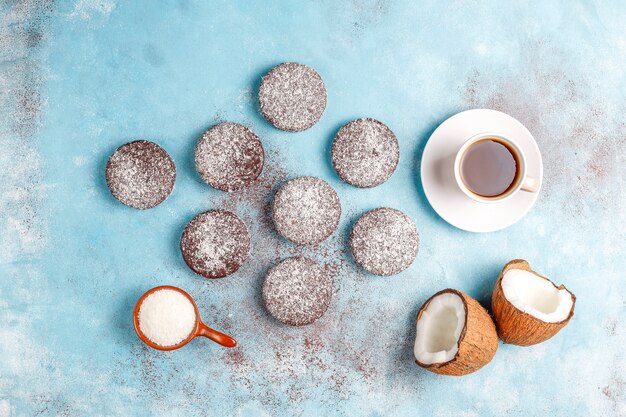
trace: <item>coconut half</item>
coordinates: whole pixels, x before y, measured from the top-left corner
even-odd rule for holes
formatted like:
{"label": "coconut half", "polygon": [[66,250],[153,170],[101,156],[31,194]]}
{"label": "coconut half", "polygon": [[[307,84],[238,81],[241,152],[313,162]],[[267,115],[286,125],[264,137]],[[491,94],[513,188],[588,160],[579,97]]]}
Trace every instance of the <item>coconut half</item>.
{"label": "coconut half", "polygon": [[492,308],[496,321],[499,336],[506,343],[527,346],[543,342],[558,333],[569,321],[573,315],[576,297],[562,285],[557,286],[548,279],[534,272],[527,261],[518,259],[507,263],[500,274],[493,291],[492,302]]}
{"label": "coconut half", "polygon": [[498,339],[495,326],[491,318],[484,308],[475,300],[460,291],[452,289],[446,289],[437,293],[427,300],[419,310],[416,321],[416,337],[414,349],[415,360],[418,365],[430,371],[438,374],[458,376],[465,375],[476,371],[491,361],[497,349]]}

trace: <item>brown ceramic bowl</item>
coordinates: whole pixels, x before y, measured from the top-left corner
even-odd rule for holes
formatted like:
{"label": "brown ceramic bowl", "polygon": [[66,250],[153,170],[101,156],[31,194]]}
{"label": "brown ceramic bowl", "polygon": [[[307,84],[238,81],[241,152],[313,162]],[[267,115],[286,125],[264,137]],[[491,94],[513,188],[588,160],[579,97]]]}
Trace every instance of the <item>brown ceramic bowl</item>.
{"label": "brown ceramic bowl", "polygon": [[[177,287],[171,286],[160,286],[151,289],[140,297],[135,307],[133,314],[133,320],[134,328],[139,338],[147,345],[155,349],[166,351],[175,350],[182,347],[198,336],[202,336],[208,338],[217,343],[225,347],[231,348],[236,346],[237,342],[229,336],[212,329],[207,326],[201,321],[198,309],[194,299],[188,293]],[[145,298],[156,291],[165,289],[179,292],[189,299],[195,309],[196,323],[194,329],[187,338],[175,345],[169,346],[163,346],[156,344],[148,339],[142,332],[140,328],[138,316],[140,307]]]}

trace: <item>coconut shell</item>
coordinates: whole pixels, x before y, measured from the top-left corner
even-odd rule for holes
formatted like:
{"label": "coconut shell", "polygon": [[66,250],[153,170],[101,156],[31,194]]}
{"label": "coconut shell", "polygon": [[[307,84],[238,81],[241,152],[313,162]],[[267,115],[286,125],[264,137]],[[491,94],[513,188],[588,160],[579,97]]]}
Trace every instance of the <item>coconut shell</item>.
{"label": "coconut shell", "polygon": [[453,289],[446,289],[436,293],[426,301],[419,311],[416,320],[419,320],[423,312],[434,298],[444,293],[454,293],[461,297],[465,310],[466,319],[457,343],[459,348],[454,358],[447,362],[428,364],[424,364],[416,360],[418,365],[432,372],[443,375],[460,376],[472,373],[489,363],[495,354],[498,346],[498,337],[494,323],[485,309],[475,300],[463,292]]}
{"label": "coconut shell", "polygon": [[557,286],[547,278],[538,274],[532,270],[528,262],[520,259],[516,259],[507,263],[501,272],[495,285],[492,297],[492,310],[494,315],[499,336],[505,343],[524,346],[528,346],[540,343],[552,337],[562,329],[570,320],[574,313],[576,298],[570,291],[573,301],[570,313],[566,319],[560,322],[552,323],[545,322],[531,315],[520,310],[506,299],[502,286],[502,280],[507,271],[514,269],[519,269],[531,272],[536,275],[548,281],[558,289],[566,289],[563,285]]}

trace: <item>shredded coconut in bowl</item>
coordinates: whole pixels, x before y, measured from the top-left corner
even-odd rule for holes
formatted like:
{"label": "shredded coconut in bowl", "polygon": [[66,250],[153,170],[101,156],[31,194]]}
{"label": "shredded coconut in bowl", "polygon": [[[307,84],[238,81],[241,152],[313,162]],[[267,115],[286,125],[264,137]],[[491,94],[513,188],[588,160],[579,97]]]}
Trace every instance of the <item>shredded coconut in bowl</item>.
{"label": "shredded coconut in bowl", "polygon": [[160,346],[167,347],[177,345],[189,337],[195,328],[197,319],[195,309],[191,301],[183,294],[178,291],[169,289],[162,289],[154,292],[147,296],[140,305],[138,316],[139,327],[144,336],[154,343]]}

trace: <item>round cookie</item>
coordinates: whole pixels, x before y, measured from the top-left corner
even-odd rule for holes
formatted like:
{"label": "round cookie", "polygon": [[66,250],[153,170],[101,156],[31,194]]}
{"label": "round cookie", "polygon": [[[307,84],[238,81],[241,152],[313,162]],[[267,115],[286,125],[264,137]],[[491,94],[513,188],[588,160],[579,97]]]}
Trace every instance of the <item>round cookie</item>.
{"label": "round cookie", "polygon": [[262,290],[262,294],[265,305],[270,314],[278,320],[286,324],[294,326],[300,326],[312,323],[324,314],[328,307],[332,294],[332,280],[319,265],[310,259],[303,257],[292,257],[284,260],[269,270],[265,279]]}
{"label": "round cookie", "polygon": [[156,206],[165,200],[171,193],[174,187],[176,176],[176,168],[172,159],[165,150],[155,143],[144,140],[138,140],[121,145],[108,159],[105,171],[106,182],[113,196],[122,203],[130,207],[140,209],[148,209]]}
{"label": "round cookie", "polygon": [[333,233],[337,226],[341,213],[341,207],[338,195],[330,185],[321,179],[314,177],[305,176],[288,181],[279,189],[274,198],[272,206],[272,215],[277,232],[294,243],[301,244],[315,244],[324,240]]}
{"label": "round cookie", "polygon": [[237,216],[231,212],[224,210],[209,210],[195,216],[186,226],[181,238],[181,249],[184,260],[193,271],[206,278],[221,278],[236,272],[247,258],[250,250],[250,236],[246,224]]}
{"label": "round cookie", "polygon": [[390,208],[377,208],[366,213],[357,220],[350,235],[350,247],[355,260],[366,270],[375,275],[386,276],[397,274],[409,267],[417,255],[419,247],[419,236],[414,222],[406,215],[398,210]]}
{"label": "round cookie", "polygon": [[260,112],[273,125],[279,129],[292,132],[304,131],[314,125],[321,117],[326,107],[327,97],[325,86],[323,81],[317,72],[305,65],[292,62],[286,62],[278,65],[272,69],[262,78],[259,91]]}
{"label": "round cookie", "polygon": [[236,191],[245,187],[258,178],[262,171],[264,162],[264,153],[261,141],[256,134],[246,127],[236,123],[227,122],[215,125],[206,131],[198,141],[195,147],[195,163],[198,173],[207,184],[217,189],[228,192]]}
{"label": "round cookie", "polygon": [[363,188],[374,187],[383,183],[392,175],[398,163],[399,157],[399,146],[395,135],[386,125],[379,121],[371,118],[364,118],[352,121],[343,126],[336,135],[332,145],[331,156],[333,166],[341,179],[354,186]]}

